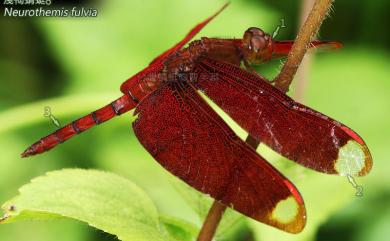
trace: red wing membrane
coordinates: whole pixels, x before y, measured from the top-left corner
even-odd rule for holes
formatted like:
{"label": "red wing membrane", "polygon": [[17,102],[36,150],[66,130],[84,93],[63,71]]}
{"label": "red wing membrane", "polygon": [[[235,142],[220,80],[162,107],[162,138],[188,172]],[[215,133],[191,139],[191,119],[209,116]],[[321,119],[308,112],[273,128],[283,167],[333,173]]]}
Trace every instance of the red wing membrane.
{"label": "red wing membrane", "polygon": [[[274,41],[273,56],[272,58],[274,59],[278,57],[283,57],[287,55],[290,51],[294,42],[293,40],[288,40],[286,41]],[[315,40],[311,42],[310,41],[309,49],[313,48],[317,50],[333,50],[338,49],[342,47],[342,44],[338,42],[332,41],[321,41]]]}
{"label": "red wing membrane", "polygon": [[126,95],[133,85],[139,85],[138,81],[139,81],[143,78],[149,74],[153,74],[154,73],[158,74],[163,67],[162,61],[168,56],[173,53],[179,50],[187,43],[204,27],[215,17],[227,7],[230,3],[227,3],[221,7],[221,9],[211,16],[207,18],[192,29],[190,31],[183,39],[172,47],[155,58],[149,65],[149,66],[144,69],[135,75],[126,80],[120,87],[121,91]]}
{"label": "red wing membrane", "polygon": [[[247,72],[233,65],[210,59],[206,59],[198,64],[197,71],[201,73],[196,85],[201,90],[226,112],[251,135],[260,140],[282,155],[306,167],[326,173],[345,175],[365,175],[371,169],[372,161],[368,148],[360,137],[348,127],[320,113],[294,101],[286,95],[258,76]],[[215,76],[212,81],[206,77],[211,75]]]}
{"label": "red wing membrane", "polygon": [[303,200],[295,187],[281,174],[269,164],[235,134],[227,125],[189,85],[185,86],[171,82],[152,93],[139,104],[135,112],[138,117],[133,126],[136,135],[142,144],[161,165],[169,171],[183,180],[191,186],[202,192],[209,194],[216,199],[250,217],[283,230],[294,233],[301,231],[305,224],[306,218]]}
{"label": "red wing membrane", "polygon": [[205,26],[215,17],[226,8],[229,4],[228,2],[221,7],[221,9],[211,16],[207,18],[192,29],[190,31],[182,40],[171,48],[166,51],[154,59],[150,64],[151,65],[164,59],[171,54],[179,50],[188,42]]}

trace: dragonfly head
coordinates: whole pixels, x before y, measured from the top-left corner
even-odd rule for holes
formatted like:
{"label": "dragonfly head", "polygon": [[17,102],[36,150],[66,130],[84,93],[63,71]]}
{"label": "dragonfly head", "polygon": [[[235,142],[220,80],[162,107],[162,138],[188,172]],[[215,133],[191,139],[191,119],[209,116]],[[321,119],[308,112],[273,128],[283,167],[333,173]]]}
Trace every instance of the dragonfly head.
{"label": "dragonfly head", "polygon": [[260,64],[268,61],[272,58],[273,46],[273,41],[271,36],[260,29],[261,28],[252,27],[245,31],[243,38],[242,47],[242,53],[246,61],[250,64]]}

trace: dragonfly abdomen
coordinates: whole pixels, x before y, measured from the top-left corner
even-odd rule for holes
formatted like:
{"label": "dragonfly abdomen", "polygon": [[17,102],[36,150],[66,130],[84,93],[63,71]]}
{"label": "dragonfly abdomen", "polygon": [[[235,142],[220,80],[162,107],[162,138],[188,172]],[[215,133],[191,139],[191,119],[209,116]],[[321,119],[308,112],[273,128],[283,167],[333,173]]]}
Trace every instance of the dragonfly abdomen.
{"label": "dragonfly abdomen", "polygon": [[129,95],[123,95],[123,96],[114,101],[107,105],[81,118],[70,123],[36,142],[29,147],[22,153],[22,157],[26,157],[41,153],[49,150],[69,139],[75,135],[79,134],[92,127],[107,121],[116,116],[126,112],[134,108],[138,104],[133,101]]}

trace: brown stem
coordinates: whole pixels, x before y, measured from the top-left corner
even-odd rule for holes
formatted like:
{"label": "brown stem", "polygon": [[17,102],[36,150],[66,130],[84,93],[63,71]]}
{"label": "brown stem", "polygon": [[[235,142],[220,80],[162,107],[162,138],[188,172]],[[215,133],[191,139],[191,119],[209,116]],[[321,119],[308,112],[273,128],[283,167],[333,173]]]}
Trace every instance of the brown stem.
{"label": "brown stem", "polygon": [[[294,82],[295,87],[294,90],[294,100],[295,100],[301,103],[304,103],[304,95],[306,91],[309,81],[309,75],[311,63],[313,55],[312,53],[306,53],[297,71],[296,76]],[[298,30],[302,27],[310,12],[310,11],[314,4],[315,0],[302,0],[300,18],[300,23],[298,29]]]}
{"label": "brown stem", "polygon": [[198,236],[197,241],[208,241],[212,240],[212,239],[215,234],[217,228],[222,218],[222,216],[227,207],[227,206],[220,202],[215,200],[212,205],[205,220]]}
{"label": "brown stem", "polygon": [[304,24],[300,30],[284,65],[280,73],[275,79],[275,87],[285,92],[289,91],[289,87],[301,62],[303,58],[309,44],[313,36],[315,36],[321,24],[329,10],[331,5],[334,0],[316,0],[316,1],[311,11]]}
{"label": "brown stem", "polygon": [[[334,0],[316,0],[316,1],[306,21],[300,30],[284,65],[279,75],[275,79],[275,86],[281,90],[287,92],[297,70],[306,52],[308,44],[310,43],[311,39],[317,32],[321,24],[329,10]],[[197,241],[211,241],[222,218],[222,216],[227,207],[223,204],[217,201],[214,201],[200,231]],[[260,142],[249,135],[245,142],[256,150]]]}

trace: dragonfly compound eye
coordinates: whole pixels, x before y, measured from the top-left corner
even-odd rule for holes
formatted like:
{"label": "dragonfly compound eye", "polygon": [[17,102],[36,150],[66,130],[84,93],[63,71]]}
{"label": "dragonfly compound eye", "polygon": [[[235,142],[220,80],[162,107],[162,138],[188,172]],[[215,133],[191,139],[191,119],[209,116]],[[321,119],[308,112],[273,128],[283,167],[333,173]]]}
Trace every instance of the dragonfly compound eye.
{"label": "dragonfly compound eye", "polygon": [[267,44],[265,38],[262,36],[253,36],[250,41],[250,45],[249,46],[253,51],[257,53],[260,49],[261,50],[267,46]]}
{"label": "dragonfly compound eye", "polygon": [[245,58],[249,63],[255,64],[259,64],[269,60],[270,55],[272,51],[272,39],[270,36],[260,29],[255,27],[251,27],[244,33],[243,42],[243,47],[242,51]]}

